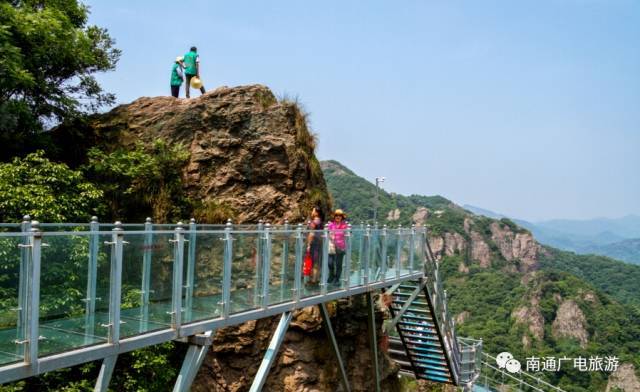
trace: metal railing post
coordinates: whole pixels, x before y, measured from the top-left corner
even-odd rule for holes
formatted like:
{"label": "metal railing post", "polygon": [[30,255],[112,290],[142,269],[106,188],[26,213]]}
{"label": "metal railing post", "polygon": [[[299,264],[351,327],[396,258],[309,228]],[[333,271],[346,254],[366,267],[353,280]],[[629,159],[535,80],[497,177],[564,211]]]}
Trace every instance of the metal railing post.
{"label": "metal railing post", "polygon": [[326,294],[328,290],[327,284],[328,278],[328,263],[329,237],[329,232],[325,225],[325,228],[323,229],[322,238],[323,238],[322,247],[321,271],[320,282],[321,294]]}
{"label": "metal railing post", "polygon": [[402,241],[402,226],[398,224],[396,239],[396,278],[399,278],[401,274],[401,270],[402,264],[401,266],[402,246],[403,246]]}
{"label": "metal railing post", "polygon": [[118,344],[120,336],[120,321],[122,274],[123,251],[124,239],[124,232],[120,221],[116,221],[115,226],[112,230],[112,238],[111,242],[107,242],[111,247],[110,280],[109,324],[106,325],[109,327],[108,343],[113,344]]}
{"label": "metal railing post", "polygon": [[284,237],[282,245],[281,267],[280,278],[283,283],[286,281],[287,270],[286,269],[288,260],[289,248],[289,225],[288,220],[285,219],[283,228],[284,232]]}
{"label": "metal railing post", "polygon": [[384,283],[387,277],[387,267],[388,269],[387,262],[387,226],[385,223],[380,234],[381,240],[381,257],[380,255],[381,263],[381,279]]}
{"label": "metal railing post", "polygon": [[185,317],[189,320],[191,320],[192,307],[195,281],[195,269],[196,247],[196,233],[197,227],[195,218],[191,218],[189,225],[188,253],[185,290],[185,302],[184,306],[186,313]]}
{"label": "metal railing post", "polygon": [[230,219],[226,223],[224,240],[225,242],[225,246],[223,266],[223,282],[222,293],[223,297],[222,306],[222,314],[225,319],[229,317],[231,304],[231,276],[232,272],[233,242],[231,231],[233,227]]}
{"label": "metal railing post", "polygon": [[409,262],[409,269],[412,274],[414,270],[415,269],[414,264],[415,242],[415,236],[416,234],[415,229],[415,225],[412,225],[411,227],[410,238],[410,242],[409,240],[410,245]]}
{"label": "metal railing post", "polygon": [[344,278],[342,278],[344,283],[344,289],[349,291],[351,284],[350,280],[351,278],[351,269],[352,259],[351,261],[352,253],[352,228],[351,224],[348,224],[347,229],[345,233],[345,244],[344,269],[345,272],[343,274]]}
{"label": "metal railing post", "polygon": [[31,254],[28,273],[29,273],[29,293],[27,301],[28,311],[27,317],[28,323],[26,334],[28,340],[24,358],[25,362],[30,363],[36,370],[38,367],[38,345],[40,337],[39,332],[40,281],[41,263],[42,231],[40,231],[39,222],[34,220],[31,223],[29,243],[28,247]]}
{"label": "metal railing post", "polygon": [[[27,340],[28,320],[28,308],[31,256],[31,252],[29,248],[31,241],[31,236],[26,233],[31,233],[31,216],[25,215],[21,224],[21,230],[24,234],[19,245],[20,251],[20,262],[19,279],[18,296],[17,319],[16,342],[23,342]],[[18,352],[22,351],[21,356],[26,357],[25,351],[27,346],[21,347],[17,346],[16,349]]]}
{"label": "metal railing post", "polygon": [[370,274],[370,262],[369,258],[370,252],[370,248],[371,244],[370,243],[371,229],[369,224],[367,224],[366,230],[363,235],[364,251],[363,250],[364,256],[364,278],[363,283],[365,286],[369,284]]}
{"label": "metal railing post", "polygon": [[151,280],[152,255],[153,249],[153,223],[151,218],[147,217],[145,222],[144,229],[143,262],[141,290],[141,309],[140,307],[141,315],[140,332],[144,332],[148,329],[149,309],[151,289],[150,279]]}
{"label": "metal railing post", "polygon": [[261,276],[263,260],[263,247],[262,243],[263,231],[263,220],[259,220],[257,229],[258,231],[258,235],[256,241],[256,255],[254,283],[255,284],[254,295],[254,299],[253,303],[256,305],[260,303],[261,291]]}
{"label": "metal railing post", "polygon": [[295,254],[294,282],[294,299],[297,303],[301,298],[302,282],[303,265],[304,249],[304,243],[302,231],[302,224],[298,223],[296,230],[295,239],[296,239]]}
{"label": "metal railing post", "polygon": [[95,325],[96,297],[97,275],[98,263],[99,241],[99,224],[97,216],[92,216],[90,224],[90,231],[88,247],[88,254],[87,289],[85,299],[85,344],[87,345],[91,343],[92,338],[95,334]]}
{"label": "metal railing post", "polygon": [[265,309],[268,307],[269,303],[270,276],[271,252],[271,232],[270,234],[271,227],[269,223],[265,224],[263,248],[262,288],[261,286],[262,292],[262,308]]}
{"label": "metal railing post", "polygon": [[183,295],[182,291],[184,256],[184,231],[182,222],[178,222],[173,239],[174,249],[173,278],[172,303],[172,308],[171,312],[172,318],[171,323],[173,329],[178,330],[182,322],[182,303]]}
{"label": "metal railing post", "polygon": [[358,266],[357,273],[358,285],[361,285],[363,281],[363,273],[364,257],[365,227],[363,221],[360,225],[360,230],[361,236],[360,241],[358,245]]}

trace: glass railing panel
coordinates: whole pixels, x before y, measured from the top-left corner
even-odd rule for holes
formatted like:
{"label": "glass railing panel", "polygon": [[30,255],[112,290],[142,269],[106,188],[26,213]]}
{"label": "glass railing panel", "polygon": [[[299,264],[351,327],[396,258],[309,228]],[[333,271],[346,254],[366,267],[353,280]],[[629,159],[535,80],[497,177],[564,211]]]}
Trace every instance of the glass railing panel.
{"label": "glass railing panel", "polygon": [[401,245],[400,256],[400,265],[401,275],[405,275],[411,273],[410,264],[411,238],[411,233],[410,229],[400,229],[398,233],[400,240]]}
{"label": "glass railing panel", "polygon": [[261,306],[261,275],[263,260],[264,243],[261,234],[256,232],[233,232],[233,250],[230,300],[231,298],[230,313],[236,313],[258,308]]}
{"label": "glass railing panel", "polygon": [[381,238],[379,230],[371,229],[369,233],[368,266],[368,272],[369,282],[374,282],[380,279],[381,270],[381,246],[380,242]]}
{"label": "glass railing panel", "polygon": [[168,328],[171,324],[171,316],[174,252],[174,233],[129,234],[125,231],[123,238],[125,242],[123,249],[121,317],[122,321],[120,328],[121,337],[131,336],[154,330]]}
{"label": "glass railing panel", "polygon": [[271,260],[269,284],[270,289],[269,296],[269,304],[275,304],[293,300],[294,288],[294,281],[296,272],[295,268],[296,258],[296,240],[294,231],[275,231],[270,234],[271,244],[271,252],[270,254]]}
{"label": "glass railing panel", "polygon": [[398,233],[397,229],[388,229],[386,235],[386,256],[387,270],[386,275],[387,279],[394,279],[400,276],[400,266],[398,262]]}
{"label": "glass railing panel", "polygon": [[[183,322],[188,322],[216,318],[222,316],[222,286],[224,259],[226,242],[224,231],[210,233],[189,233],[184,237],[188,240],[185,251],[185,290],[183,304],[185,310]],[[191,258],[193,256],[193,277],[189,278]],[[188,288],[192,283],[193,289]]]}
{"label": "glass railing panel", "polygon": [[358,228],[359,229],[353,229],[350,238],[351,261],[350,262],[350,279],[349,283],[350,287],[355,287],[363,285],[364,279],[364,270],[365,244],[364,231]]}
{"label": "glass railing panel", "polygon": [[26,248],[19,248],[18,245],[28,243],[28,237],[4,236],[0,235],[0,366],[6,364],[23,360],[23,355],[24,345],[16,343],[25,340],[25,330],[19,326],[22,315],[20,311],[19,306],[22,301],[19,300],[21,264],[24,267],[25,261],[20,260],[29,257],[29,253]]}
{"label": "glass railing panel", "polygon": [[[108,331],[102,325],[108,322],[108,296],[104,297],[98,287],[108,285],[109,279],[108,268],[104,268],[108,261],[108,255],[100,251],[99,240],[103,239],[98,234],[92,235],[85,234],[77,235],[71,233],[63,235],[49,235],[45,232],[42,238],[41,259],[39,334],[41,338],[39,345],[39,355],[44,356],[95,344],[106,342]],[[90,286],[95,287],[95,294],[90,293]],[[90,247],[95,247],[95,252],[90,252]]]}
{"label": "glass railing panel", "polygon": [[324,243],[323,230],[310,231],[306,230],[302,232],[304,240],[305,252],[305,259],[309,255],[311,259],[311,274],[304,277],[304,282],[301,293],[302,298],[318,295],[321,293],[321,280]]}

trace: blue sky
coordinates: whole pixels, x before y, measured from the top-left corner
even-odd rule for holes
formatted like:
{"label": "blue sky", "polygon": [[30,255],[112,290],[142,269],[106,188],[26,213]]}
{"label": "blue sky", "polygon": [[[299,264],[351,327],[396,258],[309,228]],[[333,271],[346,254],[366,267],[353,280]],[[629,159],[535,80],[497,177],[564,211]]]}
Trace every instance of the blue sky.
{"label": "blue sky", "polygon": [[198,46],[202,64],[202,77],[207,88],[262,83],[279,95],[297,96],[311,114],[311,124],[319,138],[319,158],[338,160],[366,178],[386,176],[385,189],[405,194],[440,194],[460,204],[471,204],[523,219],[614,217],[640,212],[640,1],[624,0],[474,1],[308,1],[149,1],[87,0],[92,12],[90,22],[107,28],[124,53],[115,72],[99,77],[106,89],[116,93],[121,104],[142,96],[169,95],[169,72],[173,59],[193,45]]}

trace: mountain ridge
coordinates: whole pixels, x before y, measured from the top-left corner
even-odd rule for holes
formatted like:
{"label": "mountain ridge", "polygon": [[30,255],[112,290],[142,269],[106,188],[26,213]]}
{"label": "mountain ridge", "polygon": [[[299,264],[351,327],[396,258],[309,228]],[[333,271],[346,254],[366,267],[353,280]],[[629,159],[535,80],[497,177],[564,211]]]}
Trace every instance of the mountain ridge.
{"label": "mountain ridge", "polygon": [[[640,367],[640,358],[634,354],[640,347],[640,291],[636,283],[640,278],[640,267],[598,256],[582,256],[538,244],[531,232],[507,218],[496,219],[475,215],[441,196],[399,195],[378,189],[380,224],[425,224],[429,229],[429,241],[439,262],[449,296],[449,304],[457,322],[459,336],[483,338],[487,351],[495,353],[507,350],[518,357],[530,356],[532,352],[556,356],[594,354],[599,351],[616,353],[637,372]],[[372,221],[376,187],[336,161],[321,161],[321,166],[335,206],[345,209],[354,223]],[[577,372],[568,371],[546,376],[549,381],[563,388],[579,391],[604,390],[611,386],[603,374],[590,374],[587,380]],[[355,205],[362,208],[350,210]]]}

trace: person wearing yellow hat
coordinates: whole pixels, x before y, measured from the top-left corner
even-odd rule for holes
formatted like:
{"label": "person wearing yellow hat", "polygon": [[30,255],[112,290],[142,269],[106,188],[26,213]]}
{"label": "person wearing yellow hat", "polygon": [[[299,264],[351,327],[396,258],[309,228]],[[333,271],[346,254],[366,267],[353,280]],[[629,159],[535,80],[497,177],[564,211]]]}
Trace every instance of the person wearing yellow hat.
{"label": "person wearing yellow hat", "polygon": [[180,87],[184,81],[183,70],[183,56],[178,56],[175,61],[172,67],[170,83],[172,96],[178,98],[179,94]]}
{"label": "person wearing yellow hat", "polygon": [[329,274],[328,283],[332,284],[339,285],[342,272],[342,266],[346,247],[345,232],[348,228],[348,225],[346,221],[346,215],[342,209],[336,209],[333,214],[334,219],[328,223],[329,237],[330,241],[329,248]]}
{"label": "person wearing yellow hat", "polygon": [[194,46],[192,46],[189,52],[184,55],[184,59],[186,80],[186,97],[190,99],[190,90],[192,82],[190,81],[194,78],[198,78],[197,79],[199,86],[198,88],[203,95],[205,93],[205,89],[200,80],[199,68],[200,62],[199,54],[197,52],[197,48]]}

